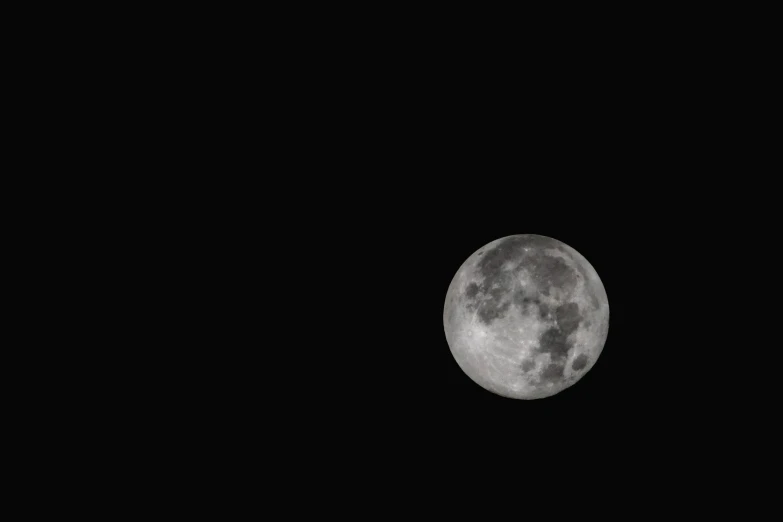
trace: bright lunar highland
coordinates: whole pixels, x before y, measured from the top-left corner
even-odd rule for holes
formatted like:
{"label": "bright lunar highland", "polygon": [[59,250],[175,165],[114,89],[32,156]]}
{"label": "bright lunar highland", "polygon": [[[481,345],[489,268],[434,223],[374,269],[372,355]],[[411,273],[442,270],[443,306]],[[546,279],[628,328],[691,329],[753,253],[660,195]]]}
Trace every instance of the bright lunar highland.
{"label": "bright lunar highland", "polygon": [[522,399],[537,399],[551,396],[575,384],[593,367],[603,348],[608,334],[609,316],[608,298],[600,278],[590,263],[574,249],[557,240],[544,236],[528,234],[509,236],[494,241],[479,249],[464,262],[454,277],[447,292],[444,310],[444,325],[447,341],[454,357],[466,375],[482,387],[501,396]]}

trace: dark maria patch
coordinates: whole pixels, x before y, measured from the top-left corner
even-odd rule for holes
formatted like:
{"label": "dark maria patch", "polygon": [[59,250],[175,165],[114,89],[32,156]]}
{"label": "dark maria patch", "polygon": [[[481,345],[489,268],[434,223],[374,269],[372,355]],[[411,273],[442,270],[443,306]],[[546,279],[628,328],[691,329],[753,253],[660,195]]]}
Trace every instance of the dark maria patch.
{"label": "dark maria patch", "polygon": [[548,381],[557,381],[563,378],[565,368],[563,364],[553,363],[549,363],[544,369],[541,374],[541,379]]}
{"label": "dark maria patch", "polygon": [[538,352],[543,353],[549,353],[553,361],[566,358],[569,352],[573,347],[572,343],[567,337],[577,329],[582,319],[579,312],[578,304],[570,302],[557,307],[554,314],[556,321],[556,325],[548,329],[541,335]]}
{"label": "dark maria patch", "polygon": [[585,354],[581,354],[576,357],[572,363],[572,369],[575,371],[580,371],[586,367],[588,360],[587,356]]}
{"label": "dark maria patch", "polygon": [[[536,295],[531,295],[516,284],[519,272],[524,269],[529,271],[542,292],[548,295],[549,288],[554,286],[568,292],[576,285],[577,275],[561,258],[545,255],[543,249],[558,249],[560,244],[556,240],[542,236],[532,235],[518,235],[505,238],[489,249],[482,249],[483,254],[476,265],[476,275],[482,279],[469,284],[465,289],[464,296],[467,309],[476,313],[477,318],[483,323],[488,326],[508,312],[511,304],[520,309],[524,315],[536,312],[529,308],[536,305],[540,318],[549,318],[552,311],[546,305],[540,302]],[[558,328],[547,334],[546,345],[542,350],[557,354],[562,351],[565,337],[578,325],[578,307],[575,311],[568,309],[560,311],[558,317]],[[503,270],[509,266],[514,267],[510,270]]]}

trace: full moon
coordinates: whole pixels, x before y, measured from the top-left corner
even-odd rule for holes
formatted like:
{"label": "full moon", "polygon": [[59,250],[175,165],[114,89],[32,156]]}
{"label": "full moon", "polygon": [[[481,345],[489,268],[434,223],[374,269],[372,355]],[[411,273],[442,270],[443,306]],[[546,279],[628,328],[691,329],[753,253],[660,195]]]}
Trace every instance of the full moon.
{"label": "full moon", "polygon": [[578,382],[594,365],[603,348],[608,334],[609,316],[608,298],[602,282],[592,265],[574,249],[555,239],[539,235],[527,234],[509,236],[494,241],[479,249],[463,263],[449,286],[444,307],[444,328],[450,351],[465,374],[485,389],[502,396],[519,399],[538,399],[554,395]]}

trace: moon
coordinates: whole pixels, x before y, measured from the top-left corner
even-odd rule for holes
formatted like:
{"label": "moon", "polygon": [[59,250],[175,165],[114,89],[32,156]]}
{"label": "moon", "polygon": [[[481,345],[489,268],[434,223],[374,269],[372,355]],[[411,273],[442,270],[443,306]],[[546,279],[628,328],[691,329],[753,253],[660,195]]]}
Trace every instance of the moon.
{"label": "moon", "polygon": [[451,352],[463,372],[478,385],[495,394],[516,399],[538,399],[552,396],[578,382],[595,364],[607,340],[609,321],[608,297],[602,282],[592,265],[576,250],[553,238],[532,234],[509,236],[496,240],[479,249],[462,264],[448,288],[444,309],[444,329]]}

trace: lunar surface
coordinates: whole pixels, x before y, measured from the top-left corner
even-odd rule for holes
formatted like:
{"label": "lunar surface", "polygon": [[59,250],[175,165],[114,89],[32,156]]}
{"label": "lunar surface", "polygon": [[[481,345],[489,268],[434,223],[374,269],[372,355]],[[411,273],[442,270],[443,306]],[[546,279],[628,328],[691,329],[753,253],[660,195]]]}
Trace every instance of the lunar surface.
{"label": "lunar surface", "polygon": [[455,359],[467,376],[484,388],[502,396],[520,399],[537,399],[551,396],[575,384],[593,367],[603,348],[608,334],[609,316],[608,298],[600,278],[590,263],[574,249],[555,239],[530,234],[504,237],[482,247],[466,260],[455,275],[448,289],[444,310],[444,325],[447,341]]}

